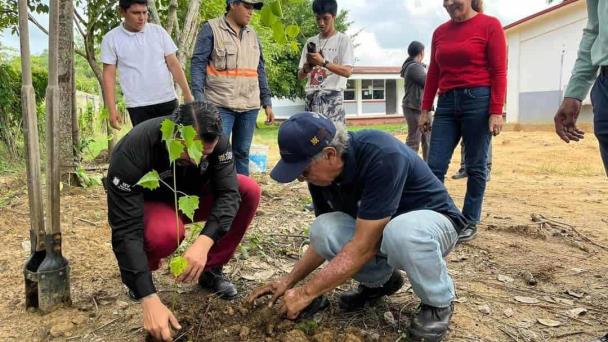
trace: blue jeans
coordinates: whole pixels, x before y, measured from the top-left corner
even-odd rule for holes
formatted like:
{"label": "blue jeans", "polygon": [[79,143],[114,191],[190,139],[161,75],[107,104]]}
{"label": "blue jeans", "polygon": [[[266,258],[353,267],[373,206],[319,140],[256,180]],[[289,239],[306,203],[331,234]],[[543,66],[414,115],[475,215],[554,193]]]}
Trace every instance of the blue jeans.
{"label": "blue jeans", "polygon": [[[454,285],[447,268],[444,258],[455,245],[458,235],[451,221],[443,215],[430,210],[420,210],[403,214],[394,218],[385,226],[379,252],[352,277],[367,287],[379,287],[386,283],[395,269],[404,270],[407,274],[414,291],[424,304],[439,307],[448,307],[453,300],[455,295]],[[312,248],[327,261],[333,259],[354,236],[356,220],[349,215],[342,212],[333,212],[318,216],[312,224],[310,231],[310,239]]]}
{"label": "blue jeans", "polygon": [[238,112],[225,108],[220,107],[218,109],[221,115],[224,134],[228,136],[229,139],[232,134],[232,147],[236,168],[237,174],[249,175],[249,152],[252,141],[258,115],[260,109],[256,109],[244,112]]}
{"label": "blue jeans", "polygon": [[608,175],[608,75],[601,75],[596,81],[591,92],[591,98],[593,106],[594,118],[594,132],[599,142],[601,155],[607,175]]}
{"label": "blue jeans", "polygon": [[454,150],[458,142],[462,138],[465,148],[465,164],[468,176],[467,181],[467,188],[462,213],[470,224],[477,224],[480,220],[483,199],[486,186],[487,168],[487,158],[491,137],[489,130],[489,111],[490,87],[456,89],[440,95],[432,128],[431,140],[428,163],[430,168],[439,180],[443,182]]}

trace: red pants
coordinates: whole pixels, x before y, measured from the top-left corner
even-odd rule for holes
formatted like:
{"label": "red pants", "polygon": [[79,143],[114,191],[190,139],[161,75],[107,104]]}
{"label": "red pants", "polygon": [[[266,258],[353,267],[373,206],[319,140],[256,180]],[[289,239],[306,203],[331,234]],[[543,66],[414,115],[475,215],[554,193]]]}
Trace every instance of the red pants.
{"label": "red pants", "polygon": [[[188,222],[187,218],[180,214],[179,223],[179,242],[177,241],[176,216],[173,205],[162,202],[155,202],[147,201],[144,205],[144,226],[145,250],[147,255],[149,270],[155,270],[159,268],[160,260],[172,254],[177,248],[178,244],[183,240],[185,235],[184,222]],[[260,199],[260,189],[257,183],[251,178],[238,174],[238,178],[241,201],[239,209],[228,232],[214,244],[208,254],[205,270],[226,264],[230,260],[243,237],[256,212]],[[201,192],[199,208],[194,217],[196,222],[206,220],[213,205],[214,199],[209,190],[205,189]]]}

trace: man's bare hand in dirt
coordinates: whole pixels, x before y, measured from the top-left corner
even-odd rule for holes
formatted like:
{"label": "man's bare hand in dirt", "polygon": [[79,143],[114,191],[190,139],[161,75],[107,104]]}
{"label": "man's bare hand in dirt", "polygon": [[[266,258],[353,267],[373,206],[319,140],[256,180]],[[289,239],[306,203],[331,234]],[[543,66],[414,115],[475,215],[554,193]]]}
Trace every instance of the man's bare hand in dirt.
{"label": "man's bare hand in dirt", "polygon": [[169,309],[164,305],[156,294],[152,294],[142,299],[143,318],[144,322],[144,328],[151,336],[157,340],[170,342],[172,339],[172,329],[179,330],[181,327],[178,321]]}
{"label": "man's bare hand in dirt", "polygon": [[278,299],[282,297],[288,289],[290,289],[292,286],[287,276],[274,280],[261,287],[254,289],[247,298],[246,303],[250,306],[254,306],[255,300],[266,295],[272,295],[272,297],[268,304],[268,307],[272,307]]}
{"label": "man's bare hand in dirt", "polygon": [[213,244],[213,240],[205,235],[200,235],[186,251],[183,256],[188,263],[188,267],[177,279],[178,282],[188,283],[189,282],[197,281],[204,270],[207,260],[207,256],[210,249]]}
{"label": "man's bare hand in dirt", "polygon": [[556,134],[567,143],[571,141],[578,141],[584,138],[584,132],[578,128],[577,129],[576,123],[583,103],[580,100],[572,98],[564,98],[554,118]]}
{"label": "man's bare hand in dirt", "polygon": [[120,130],[122,125],[122,119],[117,110],[115,109],[110,111],[109,120],[112,127],[117,130]]}
{"label": "man's bare hand in dirt", "polygon": [[307,293],[304,287],[298,287],[286,291],[283,297],[283,303],[280,309],[279,308],[279,313],[284,316],[291,320],[297,319],[299,315],[302,311],[308,307],[315,298]]}

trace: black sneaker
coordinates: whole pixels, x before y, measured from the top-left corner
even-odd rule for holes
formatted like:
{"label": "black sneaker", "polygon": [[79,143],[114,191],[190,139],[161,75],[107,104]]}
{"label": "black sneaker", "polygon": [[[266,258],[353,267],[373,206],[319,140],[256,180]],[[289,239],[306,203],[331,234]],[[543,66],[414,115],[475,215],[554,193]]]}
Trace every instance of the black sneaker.
{"label": "black sneaker", "polygon": [[451,178],[456,180],[459,179],[467,178],[469,176],[464,168],[460,168]]}
{"label": "black sneaker", "polygon": [[606,336],[601,337],[598,339],[596,339],[590,342],[608,342],[608,334],[604,335]]}
{"label": "black sneaker", "polygon": [[228,280],[224,273],[222,267],[217,267],[204,272],[201,275],[198,282],[201,288],[208,290],[216,294],[223,299],[232,299],[236,297],[238,293],[236,286]]}
{"label": "black sneaker", "polygon": [[453,304],[445,308],[439,308],[431,306],[425,304],[421,304],[417,313],[412,317],[408,332],[410,337],[413,341],[436,342],[441,341],[446,334],[450,325],[450,321],[453,311]]}
{"label": "black sneaker", "polygon": [[475,224],[468,224],[460,233],[458,239],[458,243],[464,242],[472,240],[476,237],[477,233],[477,228]]}
{"label": "black sneaker", "polygon": [[404,284],[404,279],[399,270],[395,270],[388,281],[383,286],[376,288],[371,288],[360,284],[355,290],[352,290],[343,294],[339,298],[339,305],[342,310],[347,311],[354,311],[363,309],[366,303],[372,304],[380,298],[384,296],[388,296],[393,294],[399,290]]}

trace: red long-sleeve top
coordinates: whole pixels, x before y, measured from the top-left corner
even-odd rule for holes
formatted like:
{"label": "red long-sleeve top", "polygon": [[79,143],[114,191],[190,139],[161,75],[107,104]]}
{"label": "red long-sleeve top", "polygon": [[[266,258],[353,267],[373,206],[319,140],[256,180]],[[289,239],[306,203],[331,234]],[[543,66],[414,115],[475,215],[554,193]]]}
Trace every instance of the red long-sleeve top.
{"label": "red long-sleeve top", "polygon": [[422,104],[422,110],[431,110],[435,98],[436,93],[442,94],[454,89],[487,86],[491,87],[490,114],[502,114],[506,95],[507,75],[507,50],[505,34],[500,21],[496,18],[480,13],[465,22],[455,22],[451,20],[438,27],[433,34],[431,52],[431,57]]}

